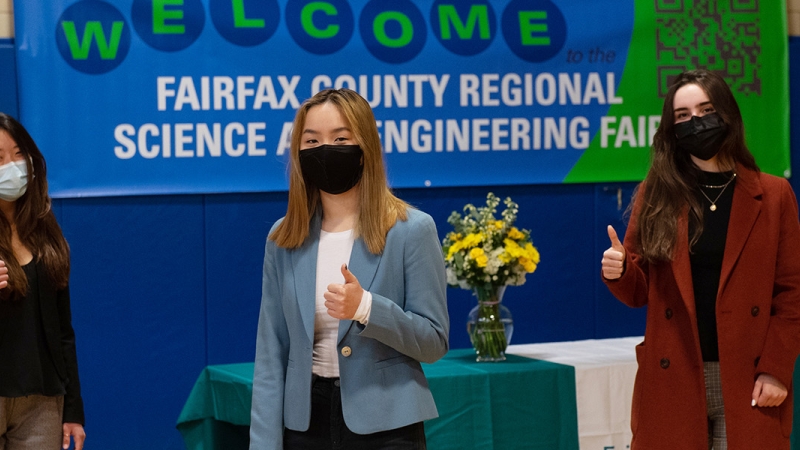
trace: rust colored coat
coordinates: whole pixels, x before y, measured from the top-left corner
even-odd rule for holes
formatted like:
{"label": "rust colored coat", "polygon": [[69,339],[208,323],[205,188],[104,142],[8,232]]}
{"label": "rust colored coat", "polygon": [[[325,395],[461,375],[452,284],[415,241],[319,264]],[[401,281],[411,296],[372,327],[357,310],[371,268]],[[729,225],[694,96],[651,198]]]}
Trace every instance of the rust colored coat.
{"label": "rust colored coat", "polygon": [[[796,199],[787,180],[748,170],[740,166],[737,175],[716,305],[720,367],[729,450],[789,449],[792,424],[792,373],[800,348],[800,225]],[[633,397],[631,425],[633,436],[631,450],[706,450],[708,438],[703,364],[699,341],[688,246],[688,212],[678,218],[678,234],[673,261],[647,265],[633,250],[637,231],[634,217],[625,236],[626,260],[625,272],[618,280],[604,280],[618,300],[632,307],[648,306],[644,342],[635,348],[638,365]],[[779,407],[750,407],[756,377],[761,373],[771,374],[789,388],[789,396]]]}

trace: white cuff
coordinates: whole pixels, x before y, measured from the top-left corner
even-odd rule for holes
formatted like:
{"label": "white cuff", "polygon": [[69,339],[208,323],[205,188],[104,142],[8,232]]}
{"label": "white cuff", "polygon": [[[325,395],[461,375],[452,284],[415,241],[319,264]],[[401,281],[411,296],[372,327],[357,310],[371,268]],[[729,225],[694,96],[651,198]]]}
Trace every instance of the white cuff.
{"label": "white cuff", "polygon": [[362,296],[360,304],[353,318],[353,320],[357,321],[363,325],[367,325],[371,311],[372,297],[371,292],[364,290]]}

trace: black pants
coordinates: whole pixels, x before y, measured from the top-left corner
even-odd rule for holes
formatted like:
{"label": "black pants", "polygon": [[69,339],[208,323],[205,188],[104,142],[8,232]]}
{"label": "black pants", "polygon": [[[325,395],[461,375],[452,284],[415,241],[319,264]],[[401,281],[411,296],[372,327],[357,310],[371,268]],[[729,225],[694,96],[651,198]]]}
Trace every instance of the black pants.
{"label": "black pants", "polygon": [[345,424],[342,411],[339,380],[319,377],[315,377],[312,389],[312,398],[311,421],[309,429],[304,432],[284,429],[284,450],[291,450],[408,450],[426,450],[426,445],[423,422],[415,423],[401,428],[362,435],[352,432]]}

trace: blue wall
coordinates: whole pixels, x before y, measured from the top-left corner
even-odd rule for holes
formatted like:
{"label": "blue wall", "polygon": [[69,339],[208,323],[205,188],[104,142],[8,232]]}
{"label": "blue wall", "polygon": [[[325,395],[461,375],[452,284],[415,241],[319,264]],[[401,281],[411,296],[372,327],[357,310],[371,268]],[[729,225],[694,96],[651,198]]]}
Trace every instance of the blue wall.
{"label": "blue wall", "polygon": [[[106,198],[57,200],[59,221],[72,248],[73,273],[72,280],[73,313],[87,413],[87,432],[99,448],[131,449],[150,448],[178,449],[182,442],[173,424],[199,372],[206,365],[252,360],[260,295],[260,275],[264,241],[271,224],[285,212],[285,193],[265,194]],[[594,185],[497,187],[494,191],[501,196],[509,195],[521,205],[520,226],[531,229],[543,261],[524,287],[509,288],[505,299],[517,322],[514,342],[519,343],[634,335],[643,333],[643,311],[630,310],[612,299],[598,279],[598,260],[608,238],[595,242],[606,223],[620,224],[615,192]],[[486,189],[402,190],[398,195],[435,217],[441,236],[447,231],[446,217],[467,202],[484,202]],[[469,346],[464,321],[474,301],[466,290],[450,289],[448,293],[452,324],[451,341],[454,348]]]}
{"label": "blue wall", "polygon": [[0,38],[0,111],[10,114],[14,117],[18,117],[18,101],[16,89],[17,80],[16,75],[16,60],[14,43],[14,39],[6,38]]}
{"label": "blue wall", "polygon": [[[54,208],[72,249],[72,283],[73,315],[87,415],[88,444],[93,449],[182,449],[182,440],[173,425],[198,374],[205,365],[249,361],[253,358],[260,289],[260,274],[265,236],[273,222],[285,212],[285,193],[163,196],[55,200]],[[620,189],[625,209],[634,184],[608,184],[506,186],[489,188],[410,189],[398,191],[398,195],[434,217],[441,237],[448,231],[447,216],[467,203],[483,203],[487,190],[520,203],[519,227],[529,228],[543,261],[525,286],[508,288],[505,299],[517,322],[513,343],[524,343],[640,335],[644,329],[644,311],[629,309],[613,299],[599,279],[599,260],[608,243],[605,226],[613,223],[621,233],[624,229],[617,197]],[[474,301],[466,291],[451,288],[447,293],[451,317],[451,347],[469,347],[464,320]],[[800,39],[791,39],[794,106],[800,104]],[[13,86],[0,82],[0,110],[13,112],[17,102]],[[793,145],[793,168],[797,174],[800,149]],[[793,114],[792,129],[799,129],[798,114]],[[792,182],[799,193],[797,176]]]}

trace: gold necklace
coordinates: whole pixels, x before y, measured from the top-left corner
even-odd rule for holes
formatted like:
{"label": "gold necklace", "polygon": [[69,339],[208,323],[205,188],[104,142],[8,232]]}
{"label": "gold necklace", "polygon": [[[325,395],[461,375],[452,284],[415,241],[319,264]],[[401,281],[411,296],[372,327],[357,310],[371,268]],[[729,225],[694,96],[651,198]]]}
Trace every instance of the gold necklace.
{"label": "gold necklace", "polygon": [[714,210],[715,212],[717,208],[715,203],[717,202],[730,183],[734,180],[737,175],[735,172],[731,177],[724,185],[717,186],[703,185],[699,186],[710,188],[722,188],[722,189],[715,199],[712,201],[708,195],[707,196],[701,187],[700,191],[701,193],[711,204],[709,209],[713,212]]}

